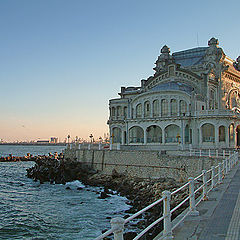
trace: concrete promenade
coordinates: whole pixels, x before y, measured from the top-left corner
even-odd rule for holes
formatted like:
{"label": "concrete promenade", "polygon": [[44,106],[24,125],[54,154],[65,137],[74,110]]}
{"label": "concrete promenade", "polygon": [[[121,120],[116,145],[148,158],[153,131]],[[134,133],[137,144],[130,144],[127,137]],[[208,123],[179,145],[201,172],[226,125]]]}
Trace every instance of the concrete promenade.
{"label": "concrete promenade", "polygon": [[240,240],[240,173],[240,169],[239,165],[232,169],[232,170],[222,182],[224,183],[216,187],[213,191],[208,194],[209,200],[201,202],[197,208],[199,212],[199,216],[190,216],[185,219],[184,223],[174,230],[173,234],[175,240]]}

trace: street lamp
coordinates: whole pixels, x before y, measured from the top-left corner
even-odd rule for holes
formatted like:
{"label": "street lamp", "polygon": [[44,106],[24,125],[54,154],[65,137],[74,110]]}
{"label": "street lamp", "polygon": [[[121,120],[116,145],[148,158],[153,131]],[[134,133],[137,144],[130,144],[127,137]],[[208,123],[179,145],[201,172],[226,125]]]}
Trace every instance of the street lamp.
{"label": "street lamp", "polygon": [[69,143],[70,140],[70,135],[67,136],[68,140],[68,145],[70,142]]}
{"label": "street lamp", "polygon": [[91,133],[89,137],[91,140],[91,144],[92,142],[93,135]]}

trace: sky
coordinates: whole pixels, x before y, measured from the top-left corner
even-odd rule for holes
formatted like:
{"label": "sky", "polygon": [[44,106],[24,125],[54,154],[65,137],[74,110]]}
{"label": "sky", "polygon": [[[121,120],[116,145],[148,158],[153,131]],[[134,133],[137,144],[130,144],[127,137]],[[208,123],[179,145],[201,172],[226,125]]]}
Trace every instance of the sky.
{"label": "sky", "polygon": [[96,139],[108,132],[107,122],[109,113],[108,100],[117,97],[121,86],[139,86],[141,79],[146,79],[154,73],[152,69],[163,45],[167,44],[173,52],[200,46],[206,46],[209,39],[214,36],[219,39],[220,46],[228,56],[235,60],[240,54],[240,43],[239,18],[240,0],[234,0],[224,1],[220,0],[184,1],[173,0],[169,1],[153,0],[37,0],[0,0],[0,90],[1,94],[0,105],[0,139],[7,141],[26,141],[59,137],[61,141],[69,134],[73,139],[77,136],[88,140],[91,133]]}

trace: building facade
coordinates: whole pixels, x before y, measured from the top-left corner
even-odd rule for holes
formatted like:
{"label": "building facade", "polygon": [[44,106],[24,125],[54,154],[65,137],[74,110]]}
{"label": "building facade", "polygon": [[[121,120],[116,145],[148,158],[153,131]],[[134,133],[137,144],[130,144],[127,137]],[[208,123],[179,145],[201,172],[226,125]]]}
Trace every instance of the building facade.
{"label": "building facade", "polygon": [[137,87],[122,87],[119,98],[110,100],[109,104],[110,112],[109,121],[110,135],[112,139],[112,143],[119,143],[123,145],[141,145],[147,148],[170,149],[209,148],[217,149],[220,148],[232,148],[240,146],[240,57],[235,61],[228,57],[220,47],[217,39],[211,38],[208,42],[208,47],[200,47],[178,52],[171,54],[169,49],[166,45],[162,48],[154,67],[154,74],[147,79],[141,80],[141,86]]}

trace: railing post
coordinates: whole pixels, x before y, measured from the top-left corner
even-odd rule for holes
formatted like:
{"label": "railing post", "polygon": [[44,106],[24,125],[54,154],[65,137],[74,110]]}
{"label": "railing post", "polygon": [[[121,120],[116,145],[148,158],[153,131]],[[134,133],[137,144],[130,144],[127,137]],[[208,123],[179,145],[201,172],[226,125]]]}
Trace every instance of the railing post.
{"label": "railing post", "polygon": [[162,194],[163,197],[165,197],[163,201],[163,210],[164,222],[163,239],[165,240],[169,239],[173,239],[172,232],[172,228],[171,217],[170,208],[171,192],[167,191],[163,191]]}
{"label": "railing post", "polygon": [[98,146],[99,150],[102,150],[102,143],[99,143],[99,148]]}
{"label": "railing post", "polygon": [[199,214],[199,213],[196,209],[195,200],[194,185],[194,178],[190,177],[189,179],[188,177],[189,185],[189,189],[190,205],[190,211],[191,211],[190,215],[193,215],[198,216]]}
{"label": "railing post", "polygon": [[222,182],[222,165],[220,162],[218,165],[218,184],[221,184]]}
{"label": "railing post", "polygon": [[88,144],[88,150],[91,150],[91,144]]}
{"label": "railing post", "polygon": [[229,169],[231,170],[233,165],[232,162],[232,154],[229,158]]}
{"label": "railing post", "polygon": [[202,150],[200,148],[200,158],[202,155]]}
{"label": "railing post", "polygon": [[209,157],[211,157],[211,150],[209,148]]}
{"label": "railing post", "polygon": [[218,155],[218,150],[216,150],[216,157],[218,157],[219,153]]}
{"label": "railing post", "polygon": [[223,150],[223,158],[225,158],[225,150]]}
{"label": "railing post", "polygon": [[114,236],[114,240],[123,240],[123,236],[124,224],[124,219],[120,217],[116,217],[116,218],[111,219],[111,226],[114,231],[113,230]]}
{"label": "railing post", "polygon": [[203,177],[203,199],[204,201],[208,200],[207,193],[207,171],[205,170],[202,171]]}
{"label": "railing post", "polygon": [[214,178],[215,174],[215,168],[213,165],[211,168],[211,187],[214,188],[215,182]]}
{"label": "railing post", "polygon": [[223,160],[222,163],[222,177],[224,180],[225,176],[225,170],[226,172],[225,165],[225,160]]}
{"label": "railing post", "polygon": [[79,143],[78,148],[80,151],[81,147],[81,143]]}
{"label": "railing post", "polygon": [[190,149],[190,156],[192,156],[192,149]]}
{"label": "railing post", "polygon": [[238,152],[236,152],[235,155],[235,164],[237,164],[238,160]]}
{"label": "railing post", "polygon": [[112,150],[113,148],[113,144],[111,143],[110,142],[109,150]]}
{"label": "railing post", "polygon": [[225,177],[228,172],[228,157],[226,157],[225,164]]}

